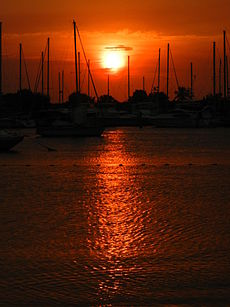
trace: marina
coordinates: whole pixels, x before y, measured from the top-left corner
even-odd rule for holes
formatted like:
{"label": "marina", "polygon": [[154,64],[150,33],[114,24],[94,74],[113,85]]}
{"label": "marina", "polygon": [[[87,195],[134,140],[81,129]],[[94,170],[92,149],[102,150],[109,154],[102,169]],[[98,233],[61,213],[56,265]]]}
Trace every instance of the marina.
{"label": "marina", "polygon": [[[161,68],[161,49],[159,49],[158,60],[150,94],[145,91],[145,81],[143,77],[143,90],[137,89],[130,93],[130,55],[128,59],[127,75],[128,81],[128,99],[122,102],[115,100],[110,94],[110,79],[108,74],[108,93],[99,97],[89,63],[78,27],[73,20],[74,43],[75,90],[64,102],[64,71],[58,73],[59,97],[59,102],[51,102],[50,91],[50,38],[48,37],[45,51],[42,51],[42,55],[38,73],[35,83],[34,91],[32,91],[23,51],[22,43],[19,47],[19,92],[0,95],[0,128],[10,128],[37,127],[37,132],[50,136],[60,135],[64,136],[79,135],[100,135],[105,127],[138,126],[136,127],[149,126],[171,128],[169,127],[185,128],[218,127],[229,126],[230,118],[230,104],[228,98],[228,72],[227,61],[224,61],[224,93],[216,91],[216,43],[213,41],[213,93],[200,100],[194,99],[194,92],[193,83],[194,79],[192,62],[190,66],[191,74],[189,89],[179,83],[170,44],[167,44],[167,58],[166,93],[160,90]],[[49,112],[66,112],[70,114],[65,130],[58,125],[47,122],[43,128],[40,123],[45,120]],[[77,42],[80,46],[87,67],[88,81],[88,94],[81,91],[81,81],[80,52],[77,48]],[[77,122],[78,129],[74,128],[74,118],[82,116],[82,109],[84,109],[84,117],[93,111],[98,118],[97,123],[91,124],[81,122],[81,131]],[[177,86],[174,99],[169,100],[170,64],[173,68]],[[22,74],[23,60],[27,79],[28,89],[22,87]],[[227,45],[228,41],[225,29],[223,33],[224,51],[224,57],[227,57]],[[46,94],[44,90],[44,77],[45,63],[46,65]],[[219,89],[223,83],[219,72]],[[93,96],[89,93],[90,83],[93,88]],[[37,91],[40,83],[42,92]],[[2,41],[2,32],[0,28],[0,40]],[[154,87],[156,77],[158,82]],[[83,132],[83,127],[88,129]],[[92,128],[90,133],[90,124]]]}
{"label": "marina", "polygon": [[22,4],[3,2],[3,13],[0,17],[0,264],[0,306],[126,306],[187,307],[191,306],[222,307],[230,306],[230,114],[230,94],[229,71],[230,43],[228,39],[230,3],[210,0],[208,5],[202,1],[184,2],[179,0],[174,3],[146,1],[92,1],[59,3],[52,0],[34,3],[25,0]]}

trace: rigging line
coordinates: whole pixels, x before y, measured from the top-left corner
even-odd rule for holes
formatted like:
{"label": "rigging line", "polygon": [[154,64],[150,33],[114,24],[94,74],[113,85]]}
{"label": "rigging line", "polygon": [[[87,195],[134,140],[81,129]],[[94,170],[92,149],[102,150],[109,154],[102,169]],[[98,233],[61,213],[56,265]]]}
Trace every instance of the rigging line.
{"label": "rigging line", "polygon": [[[209,50],[207,54],[207,64],[206,62],[207,68],[207,74],[208,72],[207,81],[207,85],[209,82],[210,92],[212,92],[213,86],[213,45],[214,44],[210,45]],[[195,73],[193,76],[193,77],[194,82],[197,78],[197,76]],[[198,89],[197,88],[198,94],[199,95],[201,91]]]}
{"label": "rigging line", "polygon": [[154,85],[156,77],[158,67],[158,63],[157,62],[154,74],[154,76],[151,88],[151,93],[153,93]]}
{"label": "rigging line", "polygon": [[39,80],[40,82],[41,70],[42,62],[42,58],[41,56],[39,63],[38,70],[35,82],[34,91],[36,93],[38,88]]}
{"label": "rigging line", "polygon": [[86,77],[87,69],[84,69],[83,72],[83,77],[81,81],[81,88],[83,88]]}
{"label": "rigging line", "polygon": [[[35,92],[37,92],[41,76],[42,70],[42,57],[41,55],[41,59],[39,64],[38,71],[35,83]],[[48,46],[48,41],[46,44],[45,50],[43,56],[43,61],[44,61],[46,54]],[[44,62],[43,63],[44,65]]]}
{"label": "rigging line", "polygon": [[173,58],[171,48],[170,49],[170,53],[173,66],[174,73],[177,85],[178,89],[179,87],[179,82],[177,76],[175,67]]}
{"label": "rigging line", "polygon": [[86,63],[87,67],[88,67],[88,71],[92,82],[93,86],[96,96],[97,100],[99,100],[99,99],[95,85],[91,72],[88,61],[86,55],[83,45],[80,34],[79,30],[76,24],[76,27],[79,39],[82,49]]}
{"label": "rigging line", "polygon": [[30,91],[31,89],[30,82],[28,72],[26,63],[24,54],[23,49],[22,47],[22,54],[24,62],[24,65],[26,73],[27,80],[29,88]]}

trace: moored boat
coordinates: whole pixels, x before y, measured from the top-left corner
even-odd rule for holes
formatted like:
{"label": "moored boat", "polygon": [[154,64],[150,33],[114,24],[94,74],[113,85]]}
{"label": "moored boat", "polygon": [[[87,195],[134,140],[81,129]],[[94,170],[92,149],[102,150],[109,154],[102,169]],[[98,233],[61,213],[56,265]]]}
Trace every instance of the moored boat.
{"label": "moored boat", "polygon": [[76,125],[69,123],[71,124],[62,125],[58,125],[42,126],[37,128],[37,133],[44,137],[86,137],[101,136],[104,130],[104,127],[100,126],[88,126]]}
{"label": "moored boat", "polygon": [[37,133],[45,137],[86,137],[101,136],[104,131],[104,126],[101,122],[101,119],[97,117],[97,114],[92,112],[87,114],[84,112],[75,112],[69,111],[65,114],[60,110],[59,112],[55,112],[52,116],[52,112],[43,115],[43,119],[37,123]]}
{"label": "moored boat", "polygon": [[170,128],[195,128],[199,126],[199,118],[197,113],[195,112],[190,112],[180,109],[173,111],[169,113],[160,114],[152,117],[152,122],[155,127]]}
{"label": "moored boat", "polygon": [[0,151],[8,151],[19,143],[23,140],[24,136],[16,134],[16,133],[9,132],[4,130],[0,130]]}

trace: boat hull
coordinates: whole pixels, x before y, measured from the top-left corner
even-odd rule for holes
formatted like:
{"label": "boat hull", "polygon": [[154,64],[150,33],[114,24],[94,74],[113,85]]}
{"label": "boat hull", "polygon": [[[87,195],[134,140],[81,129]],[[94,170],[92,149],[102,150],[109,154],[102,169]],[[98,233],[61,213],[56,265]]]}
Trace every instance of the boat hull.
{"label": "boat hull", "polygon": [[153,117],[152,118],[152,122],[155,127],[166,128],[195,128],[199,127],[199,124],[200,120],[197,113],[193,113],[182,110],[176,110],[170,113],[165,113],[157,115]]}
{"label": "boat hull", "polygon": [[92,137],[101,136],[104,131],[104,127],[92,127],[82,126],[84,127],[78,126],[70,126],[56,127],[52,126],[50,127],[46,126],[48,127],[38,127],[37,129],[37,133],[44,137]]}
{"label": "boat hull", "polygon": [[5,138],[5,136],[0,138],[0,151],[9,151],[11,149],[23,140],[24,137],[22,136],[13,136],[15,137],[9,136],[11,137],[6,136]]}
{"label": "boat hull", "polygon": [[157,120],[153,120],[153,124],[155,127],[164,128],[196,128],[198,126],[196,121],[194,120],[181,121],[175,120],[170,120],[172,119],[166,120],[161,120],[155,119]]}

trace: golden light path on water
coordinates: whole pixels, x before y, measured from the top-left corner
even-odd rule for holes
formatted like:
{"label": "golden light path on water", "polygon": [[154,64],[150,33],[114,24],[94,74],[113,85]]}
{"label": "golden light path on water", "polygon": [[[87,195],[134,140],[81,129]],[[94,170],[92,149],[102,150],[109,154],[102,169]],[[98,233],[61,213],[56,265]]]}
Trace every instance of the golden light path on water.
{"label": "golden light path on water", "polygon": [[103,263],[103,270],[109,273],[107,279],[103,278],[98,280],[99,296],[104,297],[105,293],[114,293],[119,292],[121,280],[126,277],[133,271],[137,270],[135,263],[128,264],[130,259],[137,258],[144,252],[144,240],[146,213],[143,209],[141,195],[141,186],[137,186],[136,174],[131,174],[126,164],[135,164],[135,160],[128,151],[124,142],[120,142],[123,137],[122,133],[117,134],[112,134],[113,142],[120,145],[119,147],[111,145],[99,155],[100,167],[96,177],[97,191],[97,197],[94,209],[88,208],[88,245],[91,256],[101,260]]}

